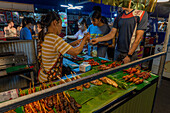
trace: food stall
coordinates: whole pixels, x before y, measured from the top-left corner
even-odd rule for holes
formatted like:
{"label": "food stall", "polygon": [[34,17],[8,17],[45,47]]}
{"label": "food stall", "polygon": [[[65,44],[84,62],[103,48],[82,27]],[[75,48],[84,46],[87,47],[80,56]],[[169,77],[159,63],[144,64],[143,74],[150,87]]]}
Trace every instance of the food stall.
{"label": "food stall", "polygon": [[[33,82],[34,82],[34,69],[32,69],[32,65],[35,65],[36,63],[36,54],[34,42],[33,40],[19,40],[19,37],[5,37],[2,35],[1,34],[0,41],[0,75],[1,79],[0,82],[4,85],[1,85],[0,89],[1,93],[2,91],[6,91],[10,89],[12,89],[26,87],[28,86],[27,81],[27,80]],[[2,11],[4,11],[7,16],[4,16],[8,19],[12,18],[15,23],[19,24],[19,17],[18,13],[10,11],[19,11],[30,12],[34,12],[34,5],[32,4],[26,4],[11,2],[5,2],[1,1],[0,3],[0,7]],[[10,84],[9,82],[10,80]]]}
{"label": "food stall", "polygon": [[[67,112],[72,111],[89,113],[94,112],[106,112],[111,113],[109,112],[117,113],[126,111],[126,113],[147,112],[151,112],[152,110],[158,84],[161,79],[161,77],[167,51],[167,46],[169,38],[169,32],[170,24],[168,24],[168,28],[166,34],[163,51],[154,55],[137,60],[127,64],[121,65],[117,62],[109,62],[108,60],[95,57],[93,58],[87,59],[87,55],[83,60],[90,62],[92,68],[90,71],[83,73],[73,73],[62,78],[59,78],[59,81],[51,81],[48,83],[42,83],[41,85],[35,86],[34,84],[30,85],[30,88],[26,89],[18,90],[19,97],[15,99],[1,103],[0,104],[0,111],[4,112],[12,109],[14,110],[9,112],[23,112],[31,109],[37,111],[38,113],[39,107],[41,111],[44,112],[43,109],[47,112],[57,112],[59,109],[59,112]],[[136,76],[138,71],[132,68],[128,68],[133,66],[146,61],[151,60],[161,56],[161,61],[159,71],[159,76],[149,73],[149,78],[147,77],[141,84],[129,82],[126,82],[127,77],[135,72]],[[73,61],[77,64],[82,61],[82,57],[77,59],[72,60],[67,56],[68,63]],[[108,66],[110,64],[111,68],[106,70],[105,71],[106,67],[98,66],[94,66],[100,64],[103,63]],[[140,69],[140,73],[147,73],[149,72],[144,72]],[[101,77],[108,77],[102,80]],[[38,105],[37,109],[34,105]],[[93,81],[97,79],[100,81]]]}
{"label": "food stall", "polygon": [[[97,57],[93,57],[80,55],[77,57],[71,57],[68,55],[64,55],[64,63],[72,69],[71,74],[63,76],[62,78],[55,76],[59,79],[56,81],[50,81],[46,83],[40,83],[39,85],[32,83],[29,88],[17,89],[17,93],[18,97],[14,99],[0,103],[0,111],[3,112],[22,113],[26,112],[27,113],[32,112],[36,113],[40,112],[44,113],[48,112],[49,113],[80,113],[89,113],[93,112],[100,113],[98,112],[119,113],[124,113],[122,112],[131,113],[148,113],[152,112],[153,105],[156,93],[157,88],[160,83],[166,56],[167,52],[167,48],[169,37],[170,28],[170,24],[168,23],[166,34],[163,47],[162,52],[125,64],[121,64],[120,62],[113,62],[103,58]],[[158,75],[153,74],[133,67],[141,63],[157,58],[157,57],[161,57],[160,65]],[[85,66],[81,68],[81,62],[87,62]]]}

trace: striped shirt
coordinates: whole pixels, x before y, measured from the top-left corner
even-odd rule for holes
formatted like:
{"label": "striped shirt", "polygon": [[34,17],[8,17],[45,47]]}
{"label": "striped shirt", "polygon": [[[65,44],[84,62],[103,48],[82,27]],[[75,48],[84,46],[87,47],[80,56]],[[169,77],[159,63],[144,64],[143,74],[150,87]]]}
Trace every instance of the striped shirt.
{"label": "striped shirt", "polygon": [[[44,42],[42,44],[42,63],[44,68],[46,72],[49,72],[50,70],[57,61],[61,52],[62,56],[63,55],[71,48],[73,47],[67,43],[60,37],[54,34],[47,34],[44,38]],[[44,82],[48,80],[47,79],[48,75],[45,74],[41,68],[38,78],[40,82]]]}

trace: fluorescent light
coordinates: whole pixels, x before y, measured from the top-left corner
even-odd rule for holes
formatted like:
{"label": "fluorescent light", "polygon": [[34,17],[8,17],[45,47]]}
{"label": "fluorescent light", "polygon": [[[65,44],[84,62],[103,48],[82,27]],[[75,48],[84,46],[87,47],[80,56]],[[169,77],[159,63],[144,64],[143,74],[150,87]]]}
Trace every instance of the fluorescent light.
{"label": "fluorescent light", "polygon": [[70,7],[67,5],[59,5],[62,7]]}
{"label": "fluorescent light", "polygon": [[80,10],[82,8],[76,7],[75,8]]}
{"label": "fluorescent light", "polygon": [[83,8],[83,6],[74,6],[76,7]]}
{"label": "fluorescent light", "polygon": [[73,7],[73,5],[72,4],[68,4],[68,6]]}
{"label": "fluorescent light", "polygon": [[68,9],[76,9],[76,7],[68,7]]}
{"label": "fluorescent light", "polygon": [[156,2],[169,2],[169,0],[159,0]]}
{"label": "fluorescent light", "polygon": [[82,10],[80,9],[84,7],[82,6],[74,6],[71,4],[67,4],[69,5],[59,5],[62,7],[66,7],[68,9],[77,9]]}

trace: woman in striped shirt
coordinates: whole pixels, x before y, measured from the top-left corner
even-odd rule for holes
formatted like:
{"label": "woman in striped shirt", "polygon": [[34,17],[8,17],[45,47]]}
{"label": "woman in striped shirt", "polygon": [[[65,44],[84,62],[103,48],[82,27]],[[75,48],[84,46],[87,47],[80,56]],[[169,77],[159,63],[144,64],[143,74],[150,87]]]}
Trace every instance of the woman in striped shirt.
{"label": "woman in striped shirt", "polygon": [[[39,77],[38,75],[39,82],[43,82],[56,79],[57,77],[62,75],[62,63],[63,55],[66,53],[71,55],[74,56],[78,55],[81,52],[86,41],[90,39],[90,35],[88,34],[84,36],[83,40],[79,46],[75,48],[70,45],[66,42],[60,37],[57,35],[61,33],[62,26],[62,22],[59,15],[58,14],[54,12],[51,12],[45,16],[43,16],[41,21],[43,28],[47,27],[47,34],[46,32],[45,36],[43,36],[44,33],[42,32],[41,33],[44,38],[44,41],[42,42],[41,57],[41,68],[39,72]],[[41,30],[43,31],[45,30]]]}

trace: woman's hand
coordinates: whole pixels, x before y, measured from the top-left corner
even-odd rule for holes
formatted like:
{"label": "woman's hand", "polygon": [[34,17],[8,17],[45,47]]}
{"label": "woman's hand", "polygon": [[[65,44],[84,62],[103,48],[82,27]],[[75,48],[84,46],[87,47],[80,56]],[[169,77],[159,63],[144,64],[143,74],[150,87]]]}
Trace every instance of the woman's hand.
{"label": "woman's hand", "polygon": [[98,41],[99,43],[98,38],[96,38],[89,41],[91,42],[89,43],[93,44],[93,45],[98,43]]}
{"label": "woman's hand", "polygon": [[123,60],[124,64],[129,63],[131,61],[129,57],[127,55]]}
{"label": "woman's hand", "polygon": [[88,33],[87,32],[84,36],[84,39],[89,42],[90,40],[91,35]]}

